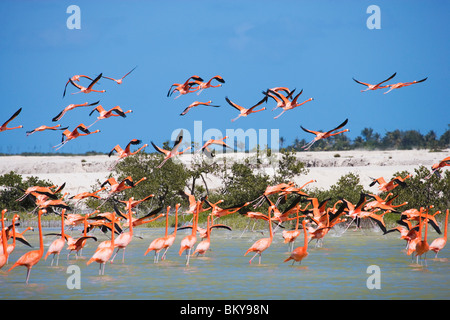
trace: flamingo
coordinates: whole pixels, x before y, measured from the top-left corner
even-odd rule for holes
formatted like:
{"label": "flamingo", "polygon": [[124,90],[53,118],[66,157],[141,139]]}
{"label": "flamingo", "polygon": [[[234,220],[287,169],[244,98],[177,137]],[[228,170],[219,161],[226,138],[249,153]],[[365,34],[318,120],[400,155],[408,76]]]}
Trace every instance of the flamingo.
{"label": "flamingo", "polygon": [[3,250],[0,254],[0,269],[7,263],[9,254],[7,249],[7,245],[6,232],[4,222],[4,216],[7,211],[7,209],[3,209],[1,213],[1,234],[2,246]]}
{"label": "flamingo", "polygon": [[401,204],[397,205],[393,205],[392,202],[399,196],[397,195],[388,200],[388,197],[394,195],[391,193],[387,194],[386,199],[382,199],[379,195],[369,194],[366,196],[371,197],[375,200],[369,202],[365,204],[364,208],[365,210],[369,210],[377,208],[385,210],[388,210],[392,212],[399,212],[394,209],[405,205],[409,202],[405,202]]}
{"label": "flamingo", "polygon": [[17,188],[20,190],[25,193],[20,197],[15,201],[21,201],[25,199],[28,195],[33,194],[39,194],[47,196],[49,198],[53,199],[57,199],[57,195],[56,194],[62,190],[65,186],[64,182],[62,185],[58,187],[54,191],[51,189],[57,187],[55,186],[45,187],[39,186],[35,186],[29,187],[25,190],[21,189],[23,188]]}
{"label": "flamingo", "polygon": [[97,210],[93,212],[85,215],[82,219],[84,227],[83,230],[83,236],[79,237],[80,238],[74,239],[68,235],[67,238],[67,250],[69,250],[67,257],[67,259],[69,259],[70,253],[75,250],[75,256],[77,260],[80,254],[81,255],[83,249],[88,239],[92,239],[97,242],[97,238],[93,236],[88,236],[87,233],[87,228],[88,224],[87,221],[90,216],[100,212]]}
{"label": "flamingo", "polygon": [[234,103],[235,102],[230,101],[228,97],[225,97],[226,100],[229,104],[240,112],[238,116],[230,121],[235,122],[237,119],[241,117],[245,117],[249,115],[250,114],[262,111],[266,109],[265,107],[262,108],[258,110],[254,110],[255,108],[265,102],[267,102],[267,97],[266,95],[263,99],[256,104],[251,107],[247,109],[241,106]]}
{"label": "flamingo", "polygon": [[423,79],[418,81],[407,82],[405,83],[398,83],[385,86],[391,88],[387,91],[383,93],[386,94],[394,89],[396,89],[412,85],[413,84],[424,82],[424,81],[428,79],[426,78]]}
{"label": "flamingo", "polygon": [[86,102],[82,104],[70,104],[66,107],[57,115],[51,120],[54,122],[59,121],[65,114],[67,112],[76,108],[81,107],[92,106],[97,105],[100,101],[100,100],[95,102],[88,104],[90,103]]}
{"label": "flamingo", "polygon": [[101,248],[96,251],[95,252],[92,257],[88,260],[86,264],[88,265],[92,263],[92,262],[96,262],[99,263],[99,275],[104,275],[104,270],[106,262],[110,259],[113,253],[114,249],[115,241],[114,243],[115,233],[115,213],[112,213],[112,221],[111,219],[112,224],[111,241],[109,246],[107,247]]}
{"label": "flamingo", "polygon": [[292,251],[293,249],[294,243],[296,239],[300,234],[300,231],[298,230],[299,222],[299,207],[297,207],[296,214],[296,225],[294,230],[285,230],[282,232],[282,236],[284,240],[284,243],[288,243],[289,245],[289,251]]}
{"label": "flamingo", "polygon": [[[290,101],[289,99],[278,92],[269,89],[268,88],[267,93],[271,93],[276,96],[283,101],[284,105],[285,106],[280,106],[283,110],[280,114],[273,118],[275,119],[279,118],[283,113],[287,111],[303,105],[304,104],[315,99],[311,98],[308,99],[303,102],[299,103],[297,101],[300,95],[302,94],[303,90],[302,90]],[[267,97],[272,95],[266,95]]]}
{"label": "flamingo", "polygon": [[168,220],[170,208],[168,205],[167,210],[166,216],[165,231],[165,236],[154,239],[150,244],[148,248],[143,255],[147,255],[150,251],[154,251],[154,263],[157,263],[159,259],[159,254],[160,252],[164,247],[165,242],[168,235]]}
{"label": "flamingo", "polygon": [[66,209],[63,209],[61,213],[61,220],[62,218],[61,225],[61,237],[53,241],[49,247],[47,252],[44,258],[45,261],[50,254],[54,255],[52,257],[51,266],[53,266],[55,255],[57,255],[56,266],[58,266],[59,258],[60,253],[64,246],[66,241],[64,229],[64,216]]}
{"label": "flamingo", "polygon": [[[16,245],[16,239],[18,234],[16,232],[15,228],[16,224],[16,220],[20,219],[19,215],[15,214],[13,217],[11,227],[12,231],[12,235],[11,235],[9,231],[9,227],[5,229],[3,225],[2,230],[3,228],[5,232],[5,241],[2,240],[2,246],[4,242],[6,246],[6,252],[5,248],[1,247],[0,248],[0,261],[1,259],[1,255],[4,255],[4,252],[8,253],[7,254],[6,257],[6,263],[8,263],[9,257],[14,250]],[[11,244],[7,244],[8,239],[12,236],[13,237],[13,243]],[[33,247],[24,239],[23,238],[22,242],[31,247]],[[4,209],[4,213],[6,213],[8,209]],[[0,262],[0,269],[1,267],[1,260]],[[2,223],[4,224],[3,220],[2,218]],[[26,229],[24,232],[27,231]],[[17,239],[20,240],[22,239]]]}
{"label": "flamingo", "polygon": [[208,106],[213,107],[221,107],[217,105],[211,105],[212,101],[210,100],[206,102],[193,101],[195,102],[191,103],[188,107],[186,107],[182,113],[180,113],[181,116],[185,115],[191,109],[200,105]]}
{"label": "flamingo", "polygon": [[346,132],[350,131],[349,129],[345,129],[338,132],[332,132],[340,129],[346,125],[348,121],[348,119],[347,119],[335,128],[326,132],[315,131],[307,129],[306,129],[302,126],[300,126],[303,131],[316,135],[316,137],[310,142],[303,146],[302,145],[302,149],[307,150],[309,150],[313,144],[322,139],[324,139]]}
{"label": "flamingo", "polygon": [[80,80],[80,78],[86,78],[92,81],[93,79],[85,75],[73,75],[75,76],[71,77],[69,81],[67,81],[63,94],[63,98],[65,97],[67,86],[70,82],[70,80],[79,82]]}
{"label": "flamingo", "polygon": [[263,238],[258,240],[245,252],[244,256],[245,256],[250,252],[255,252],[255,255],[251,258],[249,262],[251,265],[252,260],[256,257],[256,255],[259,255],[259,265],[261,262],[261,255],[265,250],[269,248],[272,242],[273,238],[273,233],[271,219],[271,211],[273,210],[272,206],[270,206],[268,211],[269,233],[270,234],[269,238]]}
{"label": "flamingo", "polygon": [[167,252],[168,250],[173,244],[176,238],[177,229],[178,225],[178,210],[180,206],[180,204],[178,203],[175,208],[175,223],[174,230],[171,234],[166,237],[164,243],[163,248],[164,250],[161,260],[164,260]]}
{"label": "flamingo", "polygon": [[157,168],[161,168],[167,160],[171,158],[182,154],[191,148],[190,146],[184,149],[183,151],[179,152],[178,149],[180,146],[183,139],[183,130],[181,130],[176,139],[173,147],[170,151],[168,150],[163,149],[157,146],[152,142],[151,143],[155,150],[165,155],[165,157],[161,163],[157,166]]}
{"label": "flamingo", "polygon": [[[132,221],[133,227],[136,227],[145,224],[150,223],[164,216],[164,214],[161,214],[149,220],[145,220],[148,218],[153,216],[157,213],[163,208],[161,207],[160,207],[156,209],[143,216],[142,217],[137,219],[135,217]],[[129,222],[127,222],[123,224],[123,227],[127,227],[129,226]]]}
{"label": "flamingo", "polygon": [[225,147],[232,149],[231,147],[224,142],[224,140],[228,138],[228,136],[226,136],[220,139],[210,139],[206,141],[202,148],[197,151],[200,152],[201,152],[205,150],[211,154],[211,152],[209,148],[207,148],[211,145],[217,145]]}
{"label": "flamingo", "polygon": [[131,204],[134,200],[134,197],[131,197],[127,202],[128,211],[129,231],[127,232],[123,232],[119,235],[115,241],[114,247],[117,247],[117,250],[113,256],[111,260],[112,264],[116,256],[119,250],[121,249],[123,250],[123,254],[122,263],[124,263],[125,259],[125,250],[132,240],[133,236],[132,210]]}
{"label": "flamingo", "polygon": [[96,194],[106,189],[106,187],[103,187],[93,192],[83,192],[75,195],[69,198],[70,199],[80,200],[85,199],[90,197],[98,199],[101,197]]}
{"label": "flamingo", "polygon": [[[217,75],[216,75],[206,82],[198,81],[193,81],[198,85],[198,89],[197,95],[199,95],[204,89],[211,88],[221,87],[224,82],[225,84],[225,82],[221,76]],[[219,84],[217,85],[213,85],[210,83],[214,80],[215,80],[219,82]]]}
{"label": "flamingo", "polygon": [[38,220],[39,236],[39,240],[40,246],[38,250],[29,251],[20,257],[16,262],[8,271],[9,272],[18,266],[23,266],[27,268],[26,283],[27,285],[32,267],[38,263],[42,257],[44,252],[44,248],[42,230],[41,219],[41,215],[46,213],[45,209],[38,211]]}
{"label": "flamingo", "polygon": [[28,136],[36,132],[39,132],[47,130],[66,130],[68,127],[59,128],[62,126],[59,124],[55,126],[50,126],[42,125],[30,131],[26,131],[26,135]]}
{"label": "flamingo", "polygon": [[367,86],[368,87],[364,90],[361,90],[361,92],[367,91],[370,90],[375,90],[385,88],[388,86],[380,86],[384,83],[390,80],[396,76],[396,73],[390,76],[390,77],[383,81],[374,85],[373,84],[369,84],[367,83],[361,82],[353,78],[354,81],[360,84]]}
{"label": "flamingo", "polygon": [[210,222],[212,218],[211,214],[210,216],[209,214],[207,218],[206,238],[204,238],[197,246],[195,250],[192,254],[193,255],[197,254],[197,256],[199,255],[203,255],[209,250],[210,246],[210,235],[211,233]]}
{"label": "flamingo", "polygon": [[102,73],[100,73],[100,75],[95,78],[89,85],[88,87],[84,87],[80,85],[75,83],[70,79],[69,80],[71,84],[79,89],[80,91],[71,94],[75,94],[80,93],[82,92],[87,94],[88,93],[94,92],[103,93],[107,91],[105,90],[96,90],[91,88],[100,80],[101,76],[102,78]]}
{"label": "flamingo", "polygon": [[380,192],[388,192],[399,186],[403,187],[403,188],[407,186],[407,185],[404,181],[412,176],[413,175],[407,175],[407,176],[403,178],[400,176],[398,176],[392,179],[388,182],[387,183],[383,177],[376,178],[372,178],[371,177],[372,181],[369,185],[371,187],[376,184],[378,183]]}
{"label": "flamingo", "polygon": [[437,258],[438,253],[445,247],[447,240],[447,233],[448,223],[449,209],[447,209],[446,212],[445,224],[444,229],[444,236],[433,240],[429,247],[430,250],[436,253],[435,258]]}
{"label": "flamingo", "polygon": [[[426,254],[430,249],[430,247],[427,241],[428,223],[428,219],[425,218],[423,222],[424,224],[425,222],[425,232],[422,240],[422,234],[419,234],[419,241],[417,242],[415,250],[416,254],[417,263],[418,263],[419,255],[424,261],[426,266]],[[424,256],[424,258],[421,257]]]}
{"label": "flamingo", "polygon": [[284,106],[285,106],[285,101],[280,97],[271,93],[270,91],[274,91],[277,92],[282,91],[286,93],[288,95],[285,97],[292,100],[292,96],[296,89],[292,90],[292,91],[285,87],[276,87],[262,92],[263,94],[268,95],[277,102],[277,105],[270,111],[273,111]]}
{"label": "flamingo", "polygon": [[180,257],[185,250],[186,252],[186,266],[190,265],[189,264],[189,260],[191,253],[191,251],[197,240],[196,234],[197,230],[198,219],[201,201],[197,201],[197,208],[196,212],[193,213],[194,216],[193,221],[192,234],[185,237],[181,240],[180,248],[179,253]]}
{"label": "flamingo", "polygon": [[198,90],[198,88],[192,91],[190,90],[193,85],[195,85],[195,82],[190,82],[191,79],[195,81],[202,81],[204,80],[200,77],[195,75],[190,77],[182,84],[176,83],[175,83],[170,87],[168,93],[167,92],[167,97],[171,96],[175,91],[176,91],[180,92],[178,96],[173,99],[175,99],[179,98],[182,95]]}
{"label": "flamingo", "polygon": [[131,144],[132,145],[137,145],[141,143],[142,143],[142,141],[137,139],[133,139],[126,145],[125,149],[121,149],[120,145],[116,145],[110,152],[108,155],[110,157],[115,152],[117,152],[119,159],[122,159],[127,157],[138,153],[143,149],[149,145],[145,144],[137,150],[133,152],[130,151]]}
{"label": "flamingo", "polygon": [[295,262],[299,262],[301,265],[301,261],[309,255],[307,254],[309,254],[307,250],[308,246],[308,237],[306,227],[306,220],[303,220],[302,223],[304,234],[304,246],[302,247],[298,247],[292,251],[291,255],[286,259],[282,262],[286,262],[292,260],[293,260],[292,266]]}
{"label": "flamingo", "polygon": [[133,71],[135,70],[137,66],[135,67],[121,78],[119,79],[115,79],[110,77],[102,76],[104,78],[115,81],[118,85],[122,84],[123,79],[127,76]]}
{"label": "flamingo", "polygon": [[[92,132],[89,131],[87,127],[83,124],[79,124],[73,131],[65,130],[63,131],[62,136],[62,142],[59,144],[52,147],[57,149],[54,150],[57,150],[64,146],[66,143],[81,136],[86,136],[100,132],[100,130],[96,130]],[[82,131],[84,133],[80,133],[78,130]]]}
{"label": "flamingo", "polygon": [[436,174],[438,178],[441,178],[440,169],[446,166],[450,166],[450,156],[445,158],[444,159],[437,163],[432,165],[432,170],[429,176],[428,176],[424,179],[428,179],[434,174]]}
{"label": "flamingo", "polygon": [[99,114],[99,115],[94,123],[91,124],[88,128],[95,124],[96,122],[100,120],[105,119],[112,117],[116,117],[120,116],[121,117],[126,118],[126,114],[132,112],[132,110],[123,111],[120,106],[116,106],[110,109],[111,110],[106,110],[100,105],[99,105],[91,111],[89,115],[90,117],[96,110]]}
{"label": "flamingo", "polygon": [[12,130],[22,128],[24,127],[21,125],[20,125],[16,127],[7,127],[7,126],[9,123],[10,122],[19,115],[22,110],[22,108],[20,108],[5,122],[0,126],[0,132],[2,132],[8,130]]}

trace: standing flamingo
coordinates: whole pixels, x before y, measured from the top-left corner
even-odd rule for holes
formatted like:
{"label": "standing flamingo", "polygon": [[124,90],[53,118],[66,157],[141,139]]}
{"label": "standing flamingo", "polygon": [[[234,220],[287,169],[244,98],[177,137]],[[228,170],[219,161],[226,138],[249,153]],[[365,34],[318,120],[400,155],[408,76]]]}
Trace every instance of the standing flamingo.
{"label": "standing flamingo", "polygon": [[291,255],[286,259],[283,261],[286,262],[290,260],[293,260],[292,266],[295,262],[299,262],[301,265],[301,261],[308,256],[309,253],[307,252],[308,244],[308,237],[306,227],[306,220],[303,220],[302,223],[304,234],[304,246],[302,247],[298,247],[292,251]]}
{"label": "standing flamingo", "polygon": [[[422,234],[419,235],[420,238],[416,245],[415,251],[416,255],[417,262],[418,264],[419,256],[424,260],[425,264],[426,265],[427,265],[426,260],[426,254],[430,249],[430,247],[427,241],[428,223],[428,219],[425,218],[423,222],[424,224],[425,222],[425,232],[422,240]],[[421,257],[424,256],[424,258]]]}
{"label": "standing flamingo", "polygon": [[0,254],[0,269],[7,263],[9,254],[8,253],[7,246],[6,229],[5,231],[4,218],[5,212],[7,212],[7,209],[3,209],[1,213],[1,234],[2,246],[3,250]]}
{"label": "standing flamingo", "polygon": [[194,215],[193,220],[194,220],[192,230],[192,234],[187,236],[182,239],[180,246],[180,247],[179,253],[180,257],[184,250],[185,252],[186,250],[186,266],[190,265],[189,264],[189,260],[191,253],[191,251],[197,240],[196,234],[197,230],[198,219],[201,201],[197,201],[197,210],[192,214]]}
{"label": "standing flamingo", "polygon": [[289,245],[289,251],[292,251],[293,249],[294,243],[296,239],[300,234],[300,231],[298,230],[299,224],[299,211],[300,207],[298,206],[297,205],[296,214],[296,225],[294,230],[285,230],[282,232],[282,236],[284,240],[284,243],[288,243]]}
{"label": "standing flamingo", "polygon": [[19,115],[22,110],[22,108],[20,108],[5,122],[0,126],[0,132],[6,131],[7,130],[11,130],[18,129],[23,127],[22,125],[15,127],[7,127],[7,126],[9,123],[10,122]]}
{"label": "standing flamingo", "polygon": [[129,231],[127,232],[123,232],[119,235],[115,241],[115,245],[113,246],[117,248],[117,250],[111,259],[111,263],[113,263],[114,259],[116,256],[119,250],[121,249],[123,250],[123,254],[122,263],[124,263],[125,257],[125,250],[132,240],[133,236],[132,210],[131,203],[135,200],[132,196],[127,202],[128,211]]}
{"label": "standing flamingo", "polygon": [[173,148],[169,151],[161,148],[157,146],[152,142],[151,143],[155,149],[157,151],[165,155],[165,157],[161,163],[157,166],[157,168],[161,168],[167,160],[178,155],[182,154],[191,148],[190,146],[184,149],[183,151],[179,152],[178,149],[180,146],[183,139],[183,130],[181,130],[177,137],[177,139],[175,140]]}
{"label": "standing flamingo", "polygon": [[245,252],[244,256],[245,256],[250,252],[256,252],[254,256],[250,259],[249,263],[251,264],[252,260],[257,256],[255,255],[259,255],[259,264],[261,264],[261,256],[262,252],[269,248],[272,242],[273,238],[273,234],[271,218],[271,211],[273,210],[272,206],[270,206],[268,211],[268,215],[269,231],[270,234],[269,238],[263,238],[258,240]]}
{"label": "standing flamingo", "polygon": [[353,78],[354,81],[360,84],[367,86],[368,87],[364,90],[361,90],[361,92],[367,91],[370,90],[375,90],[383,88],[385,88],[388,86],[380,86],[384,83],[390,80],[396,76],[396,73],[390,76],[390,77],[383,81],[374,85],[373,84],[369,84],[367,83],[361,82]]}
{"label": "standing flamingo", "polygon": [[241,106],[234,103],[235,102],[230,101],[228,97],[225,97],[226,100],[229,104],[240,112],[238,116],[230,121],[235,122],[237,119],[241,117],[245,117],[249,115],[250,114],[262,111],[266,109],[265,107],[262,108],[258,110],[254,110],[255,108],[265,102],[267,102],[267,96],[266,96],[256,104],[251,107],[247,109]]}
{"label": "standing flamingo", "polygon": [[63,209],[61,213],[61,237],[53,241],[49,247],[47,252],[44,258],[45,261],[50,254],[54,255],[52,257],[51,266],[53,266],[55,255],[57,255],[56,267],[57,266],[58,266],[60,252],[64,247],[66,240],[64,229],[65,224],[64,223],[64,216],[66,209]]}
{"label": "standing flamingo", "polygon": [[316,135],[316,137],[310,142],[303,146],[302,145],[302,149],[307,150],[309,150],[312,145],[318,141],[322,139],[325,139],[335,135],[350,131],[347,129],[337,132],[334,133],[332,132],[340,129],[346,125],[348,121],[348,119],[347,119],[335,128],[326,132],[315,131],[307,129],[306,129],[302,126],[300,126],[303,131]]}
{"label": "standing flamingo", "polygon": [[169,235],[165,238],[165,241],[163,246],[164,250],[161,260],[164,260],[167,252],[170,247],[172,246],[176,238],[177,229],[178,225],[178,210],[180,206],[180,204],[178,203],[175,208],[175,222],[174,231]]}
{"label": "standing flamingo", "polygon": [[195,250],[192,254],[193,255],[197,254],[197,256],[199,255],[203,255],[209,250],[210,246],[210,233],[211,235],[210,221],[212,220],[212,216],[210,215],[208,215],[207,219],[206,238],[203,239],[197,246]]}
{"label": "standing flamingo", "polygon": [[16,263],[7,271],[9,272],[13,269],[18,266],[24,266],[27,268],[26,283],[27,285],[32,267],[38,263],[42,257],[44,252],[44,248],[42,230],[41,219],[41,215],[46,213],[46,209],[38,211],[38,217],[39,239],[40,247],[38,250],[34,250],[26,253],[17,260]]}
{"label": "standing flamingo", "polygon": [[150,251],[154,251],[154,263],[157,263],[159,259],[159,254],[160,252],[164,247],[165,242],[168,235],[168,220],[170,208],[168,205],[167,210],[166,216],[165,231],[165,236],[163,237],[157,238],[153,240],[150,244],[148,248],[143,255],[147,255]]}
{"label": "standing flamingo", "polygon": [[444,236],[433,240],[429,247],[430,250],[436,253],[435,258],[437,258],[438,253],[445,247],[447,240],[447,233],[448,223],[449,209],[447,209],[446,212],[445,224],[444,229]]}
{"label": "standing flamingo", "polygon": [[114,249],[115,226],[115,213],[112,213],[112,221],[111,219],[112,224],[111,241],[109,246],[107,247],[101,248],[95,251],[94,255],[88,260],[86,264],[88,265],[92,263],[92,262],[96,262],[99,263],[99,275],[104,275],[104,270],[106,262],[110,259],[113,253]]}
{"label": "standing flamingo", "polygon": [[137,66],[135,67],[121,78],[119,79],[115,79],[110,77],[102,76],[104,78],[115,81],[118,85],[122,84],[123,79],[127,76],[133,71],[135,70]]}

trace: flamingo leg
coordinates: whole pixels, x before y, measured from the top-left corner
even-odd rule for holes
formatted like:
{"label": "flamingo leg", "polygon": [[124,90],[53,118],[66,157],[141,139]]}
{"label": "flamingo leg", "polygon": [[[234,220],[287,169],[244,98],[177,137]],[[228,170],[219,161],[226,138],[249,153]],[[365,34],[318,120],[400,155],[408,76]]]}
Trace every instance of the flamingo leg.
{"label": "flamingo leg", "polygon": [[26,283],[27,285],[28,283],[29,278],[31,271],[31,267],[29,268],[27,268]]}

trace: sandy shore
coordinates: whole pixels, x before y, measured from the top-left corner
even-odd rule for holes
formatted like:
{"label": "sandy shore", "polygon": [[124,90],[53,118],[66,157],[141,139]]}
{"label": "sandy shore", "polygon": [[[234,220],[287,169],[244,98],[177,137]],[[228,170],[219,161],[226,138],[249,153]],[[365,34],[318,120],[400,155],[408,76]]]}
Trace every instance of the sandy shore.
{"label": "sandy shore", "polygon": [[[421,165],[428,167],[450,155],[450,149],[442,152],[430,152],[426,150],[409,150],[407,151],[341,151],[319,152],[305,152],[297,153],[298,159],[304,162],[309,170],[309,174],[296,177],[295,181],[299,186],[312,179],[317,181],[309,186],[321,188],[327,188],[336,183],[341,176],[350,172],[360,175],[362,185],[369,187],[370,177],[378,178],[382,176],[388,179],[396,172],[406,170],[412,173]],[[12,156],[0,157],[0,175],[13,171],[24,176],[36,176],[42,179],[47,179],[56,184],[66,183],[65,191],[71,195],[90,190],[97,180],[104,181],[110,173],[109,168],[116,158],[105,155],[98,155],[94,156]],[[209,176],[210,187],[217,187],[220,182],[217,178]],[[186,155],[181,158],[184,163],[189,163],[190,155]],[[273,174],[273,167],[269,166],[265,170],[267,174]],[[237,158],[242,158],[243,154],[237,154]]]}

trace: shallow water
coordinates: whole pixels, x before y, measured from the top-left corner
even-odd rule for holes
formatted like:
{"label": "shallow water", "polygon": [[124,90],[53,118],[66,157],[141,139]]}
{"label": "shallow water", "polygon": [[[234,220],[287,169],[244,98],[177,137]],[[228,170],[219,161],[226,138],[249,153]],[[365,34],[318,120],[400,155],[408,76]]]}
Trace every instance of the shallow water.
{"label": "shallow water", "polygon": [[[25,284],[26,269],[20,266],[7,273],[10,267],[19,257],[31,249],[19,243],[10,258],[9,264],[0,270],[0,299],[92,299],[213,300],[234,299],[251,300],[352,299],[450,299],[450,256],[448,247],[441,251],[436,260],[434,252],[428,253],[427,266],[418,265],[404,252],[405,240],[400,240],[398,234],[383,235],[379,232],[366,230],[358,231],[349,230],[342,236],[339,230],[333,230],[326,236],[322,247],[317,249],[312,241],[308,249],[309,254],[300,265],[282,262],[288,255],[288,246],[284,244],[280,233],[276,233],[271,247],[263,253],[260,266],[257,257],[249,264],[252,254],[244,255],[245,251],[259,238],[269,236],[258,233],[246,232],[241,238],[241,231],[213,230],[210,250],[205,257],[192,257],[189,266],[185,266],[185,257],[178,255],[181,240],[190,231],[179,231],[174,245],[168,251],[166,260],[153,264],[153,251],[144,257],[144,253],[153,239],[164,235],[164,229],[154,229],[138,228],[134,233],[144,238],[134,238],[125,253],[125,263],[122,263],[122,250],[117,256],[113,264],[106,263],[105,275],[99,277],[97,262],[87,266],[86,262],[92,255],[98,243],[90,241],[82,253],[83,257],[76,261],[73,254],[67,261],[67,250],[63,249],[58,266],[50,266],[51,258],[41,261],[32,269],[29,284]],[[69,289],[67,282],[72,273],[66,273],[71,265],[79,266],[81,289]],[[373,275],[366,270],[373,264],[380,268],[380,289],[367,288],[367,279]],[[38,231],[26,233],[26,238],[38,249]],[[44,237],[45,254],[54,237]],[[97,231],[96,235],[101,242],[109,238]],[[296,246],[303,245],[303,234],[296,240]],[[429,238],[429,242],[440,235],[432,233]],[[44,233],[57,231],[59,229],[45,229]],[[75,230],[71,234],[76,237],[79,231]]]}

